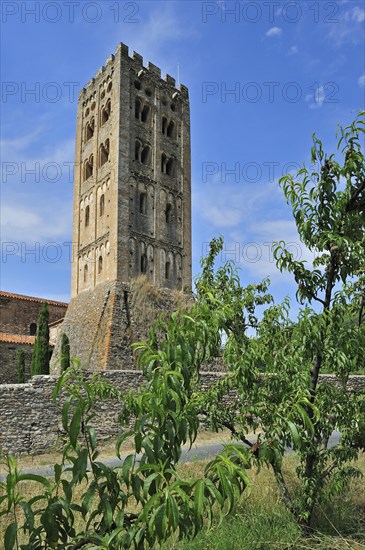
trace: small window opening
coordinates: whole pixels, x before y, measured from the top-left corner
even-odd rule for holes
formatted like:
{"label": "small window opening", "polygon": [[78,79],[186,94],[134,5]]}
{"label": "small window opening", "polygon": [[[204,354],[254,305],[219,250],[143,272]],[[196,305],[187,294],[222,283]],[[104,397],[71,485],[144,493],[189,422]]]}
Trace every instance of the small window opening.
{"label": "small window opening", "polygon": [[134,83],[134,85],[137,90],[141,90],[141,83],[137,80],[135,80]]}
{"label": "small window opening", "polygon": [[30,334],[32,336],[36,335],[37,329],[37,324],[35,323],[31,323],[30,326],[30,330],[29,328]]}
{"label": "small window opening", "polygon": [[141,269],[141,273],[147,273],[147,258],[146,254],[142,254],[141,257],[140,265]]}
{"label": "small window opening", "polygon": [[149,165],[150,149],[148,146],[145,146],[142,151],[141,156],[141,163],[145,165]]}
{"label": "small window opening", "polygon": [[143,123],[147,123],[148,121],[150,109],[148,105],[145,105],[142,110],[141,116],[141,120]]}
{"label": "small window opening", "polygon": [[166,223],[170,223],[172,220],[172,205],[169,203],[167,203],[166,206],[165,215],[166,219]]}
{"label": "small window opening", "polygon": [[144,192],[140,194],[140,200],[139,207],[140,213],[146,215],[147,213],[147,196]]}
{"label": "small window opening", "polygon": [[171,264],[168,260],[165,265],[165,277],[166,279],[170,279],[171,275]]}
{"label": "small window opening", "polygon": [[139,120],[140,119],[141,107],[141,103],[139,99],[136,99],[135,102],[135,118]]}
{"label": "small window opening", "polygon": [[175,123],[172,121],[171,120],[167,127],[167,137],[172,138],[174,138],[175,134]]}
{"label": "small window opening", "polygon": [[102,216],[104,215],[105,203],[105,197],[103,193],[100,197],[99,204],[99,215]]}
{"label": "small window opening", "polygon": [[136,161],[140,161],[141,149],[142,145],[140,141],[136,140],[135,145],[135,159]]}
{"label": "small window opening", "polygon": [[89,226],[90,212],[90,208],[88,204],[85,209],[85,227],[87,227]]}
{"label": "small window opening", "polygon": [[175,172],[175,160],[172,158],[171,158],[167,161],[166,166],[166,174],[170,176],[174,176]]}
{"label": "small window opening", "polygon": [[167,160],[168,160],[166,155],[163,153],[162,152],[161,161],[161,172],[166,174],[166,170]]}
{"label": "small window opening", "polygon": [[84,277],[84,283],[86,283],[88,278],[88,265],[85,265],[84,268],[83,279]]}
{"label": "small window opening", "polygon": [[166,135],[167,129],[167,122],[168,122],[166,117],[162,117],[162,134],[165,135]]}
{"label": "small window opening", "polygon": [[99,256],[98,261],[98,274],[101,274],[103,269],[103,260],[102,256]]}

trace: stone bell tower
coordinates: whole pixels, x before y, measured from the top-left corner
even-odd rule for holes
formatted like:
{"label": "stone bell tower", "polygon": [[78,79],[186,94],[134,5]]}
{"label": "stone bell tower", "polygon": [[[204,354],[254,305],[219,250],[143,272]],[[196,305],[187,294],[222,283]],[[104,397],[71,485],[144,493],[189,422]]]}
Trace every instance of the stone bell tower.
{"label": "stone bell tower", "polygon": [[[121,43],[79,95],[77,122],[74,182],[73,247],[71,300],[62,329],[70,338],[71,354],[79,358],[86,369],[127,368],[130,357],[128,346],[128,330],[133,322],[131,291],[134,278],[144,274],[149,283],[165,296],[165,306],[168,293],[162,289],[179,290],[191,288],[191,186],[190,115],[188,89],[181,84],[176,88],[175,79],[168,75],[161,79],[161,70],[150,62],[144,67],[142,57],[134,52],[129,56],[128,47]],[[53,365],[55,369],[59,356],[59,344],[53,356]],[[137,334],[144,333],[143,327],[137,327]]]}

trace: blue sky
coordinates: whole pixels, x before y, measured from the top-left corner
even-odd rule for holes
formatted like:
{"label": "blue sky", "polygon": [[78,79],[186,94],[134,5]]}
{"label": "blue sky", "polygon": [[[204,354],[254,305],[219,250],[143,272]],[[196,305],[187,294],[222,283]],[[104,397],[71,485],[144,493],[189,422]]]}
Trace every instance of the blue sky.
{"label": "blue sky", "polygon": [[4,1],[1,6],[2,35],[1,62],[2,93],[1,100],[1,235],[2,239],[1,288],[9,291],[68,301],[70,289],[70,250],[73,194],[72,169],[78,91],[95,73],[121,41],[144,56],[144,62],[151,61],[189,87],[191,104],[193,219],[193,272],[197,275],[202,254],[212,236],[224,235],[226,242],[225,259],[233,258],[240,264],[243,282],[257,282],[270,274],[273,293],[277,299],[294,292],[291,277],[276,271],[270,250],[272,241],[283,239],[290,243],[298,258],[311,260],[311,254],[299,243],[289,208],[278,185],[279,176],[308,161],[312,134],[315,130],[329,152],[335,151],[337,123],[349,124],[364,104],[365,80],[364,45],[365,8],[363,1],[347,0],[332,2],[301,1],[217,2],[181,1],[103,2],[29,1]]}

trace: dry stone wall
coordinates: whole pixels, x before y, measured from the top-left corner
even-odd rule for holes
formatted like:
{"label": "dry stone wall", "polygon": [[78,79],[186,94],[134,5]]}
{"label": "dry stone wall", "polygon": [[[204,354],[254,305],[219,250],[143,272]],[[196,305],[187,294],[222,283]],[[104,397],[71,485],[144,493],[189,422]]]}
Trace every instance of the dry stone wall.
{"label": "dry stone wall", "polygon": [[[57,445],[61,446],[64,440],[64,434],[60,417],[61,403],[54,403],[52,399],[52,393],[57,382],[57,376],[35,376],[27,384],[8,384],[0,385],[0,450],[17,455],[24,454],[40,454]],[[120,403],[115,400],[106,400],[98,402],[95,408],[96,416],[94,422],[96,427],[99,440],[105,439],[117,435],[119,431],[118,415],[121,407]],[[133,388],[138,389],[143,382],[143,374],[135,370],[107,371],[99,374],[114,386],[123,392]],[[365,376],[351,376],[348,386],[350,391],[357,392],[365,389]],[[201,374],[201,385],[207,388],[224,374],[220,372],[207,372]],[[340,384],[333,375],[322,375],[319,381]],[[233,393],[225,399],[234,399]]]}

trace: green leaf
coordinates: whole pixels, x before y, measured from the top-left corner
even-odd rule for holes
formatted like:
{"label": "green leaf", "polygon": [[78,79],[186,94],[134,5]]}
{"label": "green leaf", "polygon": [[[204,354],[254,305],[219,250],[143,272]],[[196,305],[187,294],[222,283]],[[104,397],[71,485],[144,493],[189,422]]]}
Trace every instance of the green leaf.
{"label": "green leaf", "polygon": [[79,406],[77,406],[73,415],[70,426],[69,433],[70,438],[70,442],[73,448],[75,449],[77,445],[77,440],[80,432],[81,420],[82,415],[81,410]]}
{"label": "green leaf", "polygon": [[18,480],[19,481],[34,481],[39,483],[43,485],[47,488],[51,487],[50,481],[48,479],[36,474],[26,473],[28,474],[23,474],[19,475]]}
{"label": "green leaf", "polygon": [[156,533],[159,540],[163,540],[166,530],[166,503],[163,503],[157,510],[155,514],[154,521]]}
{"label": "green leaf", "polygon": [[5,550],[13,550],[14,547],[16,542],[17,525],[14,521],[6,529],[4,538]]}
{"label": "green leaf", "polygon": [[94,451],[96,447],[96,443],[97,439],[96,436],[96,432],[94,428],[89,426],[87,427],[87,431],[89,438],[90,444],[92,451]]}
{"label": "green leaf", "polygon": [[194,504],[195,514],[197,518],[201,518],[203,513],[204,497],[204,488],[205,490],[204,480],[198,480],[195,487],[194,498]]}
{"label": "green leaf", "polygon": [[296,426],[293,422],[289,421],[288,420],[288,424],[289,430],[290,430],[294,445],[294,449],[300,449],[301,447],[301,442],[299,434]]}
{"label": "green leaf", "polygon": [[131,473],[132,466],[135,460],[135,456],[136,455],[132,454],[127,456],[124,460],[122,468],[122,475],[125,483],[129,486],[130,477]]}

